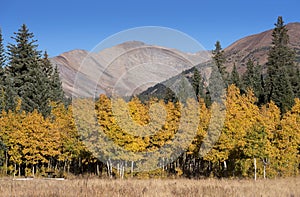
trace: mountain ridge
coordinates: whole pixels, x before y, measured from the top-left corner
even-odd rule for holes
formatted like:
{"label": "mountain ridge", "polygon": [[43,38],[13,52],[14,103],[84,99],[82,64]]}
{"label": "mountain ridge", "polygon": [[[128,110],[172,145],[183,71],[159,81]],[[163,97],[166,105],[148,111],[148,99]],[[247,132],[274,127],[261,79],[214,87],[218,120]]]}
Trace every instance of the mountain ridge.
{"label": "mountain ridge", "polygon": [[[103,93],[111,95],[116,82],[122,76],[126,73],[133,75],[135,73],[130,73],[136,65],[140,65],[142,69],[140,73],[144,78],[148,77],[146,72],[148,71],[152,73],[153,82],[159,83],[171,76],[175,75],[203,61],[207,61],[210,55],[205,52],[196,54],[187,54],[176,49],[167,48],[162,46],[150,45],[137,41],[130,41],[96,52],[88,52],[84,50],[72,50],[50,59],[53,65],[59,68],[62,84],[67,96],[90,96]],[[130,81],[131,78],[127,78],[122,85],[128,89],[136,88],[135,93],[141,92],[151,86],[146,84],[142,87],[135,87],[138,83],[137,79]],[[148,64],[153,62],[156,64],[161,64],[159,68],[158,65],[151,65],[157,67],[157,69],[143,68],[143,63],[144,64]],[[75,88],[77,79],[81,79],[83,76],[86,80],[84,83],[86,87],[80,85]],[[91,92],[96,87],[95,93]],[[96,76],[95,73],[97,73],[102,76]],[[96,71],[91,71],[92,68]]]}
{"label": "mountain ridge", "polygon": [[[58,56],[51,58],[51,61],[54,66],[58,66],[64,90],[67,96],[71,97],[71,95],[79,96],[87,96],[93,94],[88,89],[98,84],[96,89],[96,94],[104,93],[109,95],[112,94],[114,80],[118,80],[118,76],[119,76],[126,72],[136,64],[143,62],[151,61],[156,56],[160,56],[167,57],[171,54],[178,62],[174,61],[174,68],[179,72],[171,73],[166,73],[170,76],[163,75],[152,81],[162,82],[168,79],[205,61],[199,61],[199,57],[203,56],[206,60],[210,58],[211,54],[209,51],[205,51],[194,53],[186,53],[177,49],[173,49],[161,46],[149,45],[140,41],[128,41],[100,51],[96,53],[91,53],[87,51],[79,49],[73,50],[63,53]],[[226,60],[225,66],[228,72],[230,73],[235,63],[239,73],[242,74],[245,72],[247,59],[251,58],[266,69],[265,64],[267,61],[267,53],[271,46],[272,38],[272,29],[270,29],[259,33],[247,36],[236,41],[224,49],[224,53]],[[104,73],[101,79],[101,81],[93,79],[86,83],[86,87],[82,87],[83,91],[76,92],[73,87],[74,85],[76,74],[80,76],[87,73],[81,73],[80,68],[83,61],[88,55],[98,62],[89,61],[90,64],[98,69],[97,73]],[[297,61],[300,62],[300,23],[297,22],[287,24],[288,34],[290,38],[291,47],[295,49],[297,57]],[[129,82],[124,81],[124,87],[131,89],[136,85],[137,81]],[[149,84],[143,87],[138,87],[135,93],[141,92],[152,86]],[[129,51],[134,51],[132,56],[122,57],[123,54]],[[111,64],[114,61],[119,61],[117,66],[112,67]],[[144,48],[142,52],[135,51],[133,50],[140,47],[140,48]],[[162,72],[153,70],[154,74],[161,75]],[[146,50],[147,46],[153,54],[149,55]],[[186,65],[180,65],[183,64],[189,64],[183,61],[183,60],[187,60],[192,64]],[[161,59],[162,63],[168,63]],[[87,92],[89,93],[86,95],[82,92]],[[166,69],[164,72],[168,72]]]}
{"label": "mountain ridge", "polygon": [[[245,72],[247,60],[250,58],[257,62],[259,65],[264,66],[267,61],[267,51],[271,48],[272,42],[272,34],[273,28],[259,33],[247,36],[236,41],[224,49],[224,54],[227,61],[225,65],[228,71],[231,71],[235,62],[239,73],[242,74]],[[288,23],[286,26],[288,30],[288,34],[290,39],[290,46],[295,49],[297,56],[297,61],[300,62],[300,30],[300,22],[294,22],[292,23]]]}

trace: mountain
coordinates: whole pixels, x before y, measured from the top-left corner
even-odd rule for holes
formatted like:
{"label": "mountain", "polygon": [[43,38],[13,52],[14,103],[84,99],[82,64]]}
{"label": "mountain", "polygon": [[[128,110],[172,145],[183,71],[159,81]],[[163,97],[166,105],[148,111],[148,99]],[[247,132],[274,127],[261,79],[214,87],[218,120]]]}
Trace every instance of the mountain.
{"label": "mountain", "polygon": [[[115,93],[127,96],[133,94],[138,94],[151,87],[154,92],[153,85],[172,79],[168,83],[172,84],[178,75],[184,71],[184,76],[192,76],[192,67],[208,60],[211,53],[203,51],[193,54],[183,52],[176,49],[172,49],[160,46],[149,45],[138,41],[130,41],[96,52],[89,53],[88,51],[80,50],[75,50],[64,53],[51,59],[52,64],[59,68],[63,86],[66,94],[69,98],[72,94],[76,96],[92,96],[96,94],[104,93],[108,95]],[[238,40],[223,50],[227,61],[225,65],[228,71],[231,72],[234,62],[240,74],[245,73],[247,59],[251,58],[258,62],[263,67],[267,61],[268,50],[270,49],[272,40],[272,29],[267,31],[246,37]],[[287,27],[291,45],[295,50],[297,54],[297,61],[300,62],[300,23],[288,23]],[[205,78],[210,72],[209,68],[206,64],[201,71]]]}
{"label": "mountain", "polygon": [[206,52],[200,52],[193,54],[182,52],[176,49],[172,49],[164,47],[151,45],[136,41],[129,41],[98,52],[89,52],[82,50],[75,50],[65,53],[50,59],[53,65],[58,66],[62,82],[63,88],[67,96],[91,96],[103,93],[110,95],[114,93],[120,94],[123,96],[128,96],[139,93],[154,85],[180,73],[183,71],[209,59],[210,54]]}
{"label": "mountain", "polygon": [[[229,74],[232,70],[234,63],[236,64],[239,74],[242,75],[246,70],[246,63],[249,58],[253,59],[261,65],[266,69],[265,63],[266,64],[268,55],[268,51],[272,45],[272,29],[264,32],[246,37],[239,40],[224,49],[224,53],[226,60],[225,66]],[[188,80],[191,85],[194,68],[191,68],[167,80],[148,89],[140,94],[139,98],[143,100],[147,100],[151,97],[156,97],[162,99],[170,99],[170,94],[168,88],[171,87],[178,93],[180,90],[180,86],[182,83],[182,79],[184,78]],[[296,52],[297,62],[300,63],[300,23],[291,23],[287,25],[288,33],[290,40],[290,45]],[[209,77],[211,73],[211,65],[208,63],[203,63],[196,66],[200,72],[204,81],[204,85],[208,87],[209,81]]]}
{"label": "mountain", "polygon": [[[227,70],[231,72],[234,62],[236,63],[239,73],[244,73],[246,69],[246,63],[249,58],[251,58],[256,61],[262,66],[266,65],[268,52],[272,44],[272,33],[273,29],[257,34],[248,36],[244,38],[240,39],[224,49],[225,55],[227,61],[225,65],[227,68]],[[296,50],[297,56],[297,61],[300,62],[300,23],[291,23],[287,24],[288,33],[290,40],[291,46]]]}

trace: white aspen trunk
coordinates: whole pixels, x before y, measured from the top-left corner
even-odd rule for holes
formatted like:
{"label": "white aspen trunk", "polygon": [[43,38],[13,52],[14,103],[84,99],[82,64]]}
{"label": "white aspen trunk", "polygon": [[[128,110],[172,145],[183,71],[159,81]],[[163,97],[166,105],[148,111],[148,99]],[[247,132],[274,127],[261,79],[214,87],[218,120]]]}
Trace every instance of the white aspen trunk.
{"label": "white aspen trunk", "polygon": [[125,167],[123,165],[122,176],[122,180],[124,177]]}
{"label": "white aspen trunk", "polygon": [[121,166],[119,162],[118,161],[117,168],[117,172],[119,175],[120,178],[121,176]]}
{"label": "white aspen trunk", "polygon": [[133,177],[133,171],[134,161],[131,161],[131,177]]}
{"label": "white aspen trunk", "polygon": [[263,176],[265,180],[266,178],[266,166],[268,163],[268,162],[267,158],[263,159],[262,158],[263,164]]}
{"label": "white aspen trunk", "polygon": [[119,175],[122,180],[123,178],[123,176],[124,164],[125,163],[121,162],[119,168]]}
{"label": "white aspen trunk", "polygon": [[257,168],[256,163],[256,158],[254,158],[254,179],[256,182],[257,176],[256,172]]}
{"label": "white aspen trunk", "polygon": [[67,167],[67,172],[69,175],[70,171],[70,162],[68,162]]}
{"label": "white aspen trunk", "polygon": [[112,175],[112,164],[110,159],[108,159],[107,164],[109,177],[112,178],[113,178]]}
{"label": "white aspen trunk", "polygon": [[110,171],[111,178],[113,178],[112,164],[110,160],[109,159]]}
{"label": "white aspen trunk", "polygon": [[32,174],[33,178],[35,174],[34,172],[35,168],[33,164],[32,169]]}
{"label": "white aspen trunk", "polygon": [[8,160],[7,151],[5,151],[5,172],[7,176],[8,170]]}
{"label": "white aspen trunk", "polygon": [[110,168],[109,161],[107,161],[107,168],[108,176],[111,178]]}
{"label": "white aspen trunk", "polygon": [[16,170],[16,162],[14,165],[14,170],[13,175],[15,178]]}
{"label": "white aspen trunk", "polygon": [[18,172],[19,176],[18,174],[19,178],[21,175],[21,171],[20,167],[21,168],[19,163],[18,170]]}
{"label": "white aspen trunk", "polygon": [[263,177],[265,180],[266,176],[266,166],[264,162],[263,171]]}
{"label": "white aspen trunk", "polygon": [[100,172],[99,165],[97,162],[96,171],[97,176],[100,176]]}
{"label": "white aspen trunk", "polygon": [[224,163],[224,169],[226,170],[227,169],[227,165],[226,161],[222,162]]}
{"label": "white aspen trunk", "polygon": [[64,162],[63,172],[65,173],[66,171],[66,159]]}

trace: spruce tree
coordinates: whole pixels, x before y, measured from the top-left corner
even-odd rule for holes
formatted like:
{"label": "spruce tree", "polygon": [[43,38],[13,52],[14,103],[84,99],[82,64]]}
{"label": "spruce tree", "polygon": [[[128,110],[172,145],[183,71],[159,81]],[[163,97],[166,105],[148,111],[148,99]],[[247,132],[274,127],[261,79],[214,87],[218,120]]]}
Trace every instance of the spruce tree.
{"label": "spruce tree", "polygon": [[231,73],[230,83],[233,84],[240,89],[241,88],[241,84],[239,74],[236,67],[236,66],[235,62]]}
{"label": "spruce tree", "polygon": [[255,95],[258,99],[258,104],[260,104],[264,103],[264,87],[263,82],[264,84],[261,66],[257,63],[256,67],[254,64],[254,62],[252,59],[248,59],[246,64],[247,68],[247,69],[242,78],[242,90],[245,92],[248,88],[252,89]]}
{"label": "spruce tree", "polygon": [[8,48],[9,60],[9,64],[7,70],[7,85],[12,89],[8,95],[10,100],[6,102],[10,105],[8,109],[14,109],[15,104],[14,99],[17,98],[22,98],[22,109],[28,112],[30,112],[36,109],[46,117],[50,112],[49,101],[59,101],[62,99],[63,95],[57,69],[54,69],[48,59],[47,53],[46,52],[43,59],[41,56],[41,52],[37,48],[36,40],[32,39],[35,37],[24,24],[22,26],[12,39],[16,42],[13,44],[9,44]]}
{"label": "spruce tree", "polygon": [[219,70],[216,66],[215,67],[213,64],[212,69],[209,79],[209,84],[207,88],[207,94],[205,98],[206,102],[206,103],[208,106],[214,102],[216,102],[220,104],[223,104],[223,100],[226,92],[226,85]]}
{"label": "spruce tree", "polygon": [[272,35],[272,47],[269,52],[268,57],[267,68],[268,66],[267,73],[267,82],[266,86],[267,96],[267,100],[268,102],[272,100],[274,101],[276,105],[280,107],[281,111],[284,113],[292,107],[294,97],[293,88],[291,84],[291,80],[295,67],[295,52],[288,46],[289,42],[289,37],[287,33],[287,29],[283,21],[281,16],[279,16],[275,25]]}
{"label": "spruce tree", "polygon": [[49,84],[47,95],[50,101],[61,102],[68,104],[66,98],[65,100],[64,92],[62,88],[62,84],[59,75],[59,71],[57,66],[53,66],[49,59],[48,53],[45,50],[42,61],[42,66],[43,72],[45,75],[46,79]]}
{"label": "spruce tree", "polygon": [[222,77],[225,83],[227,84],[228,76],[228,72],[226,71],[226,67],[224,65],[226,61],[224,54],[224,50],[223,52],[220,42],[221,41],[217,41],[215,45],[215,49],[212,51],[213,57],[214,62],[218,69],[221,74]]}
{"label": "spruce tree", "polygon": [[4,49],[2,33],[1,28],[0,31],[0,110],[1,112],[3,108],[4,110],[5,102],[5,98],[4,75],[4,68],[6,60],[5,53],[5,49]]}
{"label": "spruce tree", "polygon": [[194,71],[192,79],[192,85],[195,92],[195,95],[198,97],[204,98],[204,94],[203,90],[204,90],[202,77],[201,76],[197,68],[195,67],[194,66]]}
{"label": "spruce tree", "polygon": [[33,40],[34,35],[30,32],[25,24],[23,24],[16,34],[15,32],[15,37],[11,38],[16,42],[13,44],[9,43],[8,48],[8,52],[9,64],[7,68],[7,78],[10,88],[12,88],[15,95],[7,95],[10,97],[14,97],[9,101],[13,111],[15,107],[15,101],[16,97],[22,98],[22,109],[29,111],[34,110],[29,106],[32,106],[32,103],[25,103],[25,99],[26,95],[30,94],[32,88],[30,82],[34,81],[30,75],[30,71],[33,70],[33,67],[37,67],[40,56],[40,52],[37,49],[37,45],[35,44],[36,40]]}
{"label": "spruce tree", "polygon": [[60,102],[65,102],[64,93],[62,88],[62,84],[59,75],[58,67],[52,65],[49,59],[47,52],[45,52],[43,56],[42,62],[43,66],[43,71],[46,75],[49,80],[49,85],[48,92],[49,98],[51,101]]}
{"label": "spruce tree", "polygon": [[6,59],[5,55],[5,51],[3,43],[2,31],[0,27],[0,67],[1,71],[2,71],[5,65]]}
{"label": "spruce tree", "polygon": [[293,89],[294,95],[294,97],[299,98],[300,98],[300,69],[299,67],[294,69],[296,71],[292,74],[294,75],[291,75],[291,85]]}

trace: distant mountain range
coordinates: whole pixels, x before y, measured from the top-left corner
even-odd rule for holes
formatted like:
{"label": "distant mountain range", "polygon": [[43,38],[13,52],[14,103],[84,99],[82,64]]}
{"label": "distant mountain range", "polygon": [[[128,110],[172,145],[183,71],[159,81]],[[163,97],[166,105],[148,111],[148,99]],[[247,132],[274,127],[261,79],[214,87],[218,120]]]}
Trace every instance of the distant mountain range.
{"label": "distant mountain range", "polygon": [[[210,52],[204,51],[192,54],[183,52],[176,49],[172,49],[160,46],[148,45],[138,41],[129,41],[103,50],[99,52],[91,53],[84,50],[75,50],[64,53],[50,59],[53,65],[58,66],[64,90],[67,96],[89,96],[102,93],[109,95],[113,94],[114,89],[118,91],[117,93],[127,97],[133,94],[138,94],[149,88],[178,75],[184,71],[186,75],[191,71],[193,67],[207,61],[211,56]],[[247,59],[250,58],[256,61],[263,67],[267,61],[267,54],[272,42],[272,29],[264,32],[243,38],[235,42],[228,47],[224,49],[227,61],[225,65],[229,73],[235,63],[240,74],[245,73]],[[291,23],[287,25],[291,45],[295,50],[297,54],[297,61],[300,62],[300,23]],[[151,81],[151,83],[139,84],[142,80]],[[205,74],[205,68],[201,74]],[[73,83],[77,85],[73,89]]]}

